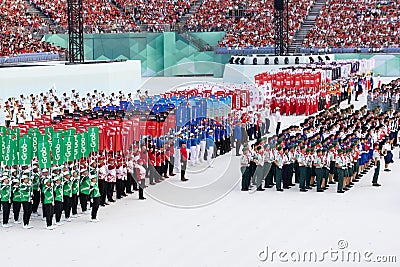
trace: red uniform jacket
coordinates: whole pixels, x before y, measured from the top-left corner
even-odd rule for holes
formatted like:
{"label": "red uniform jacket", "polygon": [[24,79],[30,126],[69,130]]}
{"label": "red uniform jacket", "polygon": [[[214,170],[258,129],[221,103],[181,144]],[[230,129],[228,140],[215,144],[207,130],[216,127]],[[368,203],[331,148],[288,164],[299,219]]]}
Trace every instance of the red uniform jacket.
{"label": "red uniform jacket", "polygon": [[181,159],[182,161],[186,161],[188,160],[188,156],[187,153],[186,148],[181,147],[180,150],[181,155]]}

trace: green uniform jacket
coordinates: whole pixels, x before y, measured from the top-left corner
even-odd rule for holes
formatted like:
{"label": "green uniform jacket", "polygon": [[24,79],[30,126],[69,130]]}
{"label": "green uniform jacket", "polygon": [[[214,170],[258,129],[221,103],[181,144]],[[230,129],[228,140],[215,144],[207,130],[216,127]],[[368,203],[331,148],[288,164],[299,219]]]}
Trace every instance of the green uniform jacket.
{"label": "green uniform jacket", "polygon": [[21,202],[21,194],[19,186],[13,186],[12,191],[13,195],[12,200],[14,202]]}
{"label": "green uniform jacket", "polygon": [[80,181],[80,187],[79,189],[80,193],[84,194],[85,195],[89,195],[90,193],[90,180],[88,176],[83,176]]}
{"label": "green uniform jacket", "polygon": [[97,182],[93,183],[91,183],[90,194],[92,198],[96,198],[101,196]]}
{"label": "green uniform jacket", "polygon": [[6,202],[10,203],[11,199],[11,183],[7,183],[9,184],[1,184],[1,191],[0,189],[1,197],[1,202]]}
{"label": "green uniform jacket", "polygon": [[20,195],[20,201],[23,202],[30,202],[31,200],[32,185],[31,184],[27,184],[21,183],[19,187]]}
{"label": "green uniform jacket", "polygon": [[63,195],[65,196],[72,197],[72,188],[73,182],[70,180],[65,180],[63,184]]}
{"label": "green uniform jacket", "polygon": [[51,186],[44,186],[43,190],[44,194],[44,204],[53,204],[54,200],[53,187]]}
{"label": "green uniform jacket", "polygon": [[79,178],[72,178],[72,194],[77,195],[79,191]]}
{"label": "green uniform jacket", "polygon": [[54,186],[54,200],[57,201],[63,202],[63,188],[62,184],[57,185],[56,183]]}
{"label": "green uniform jacket", "polygon": [[32,190],[35,191],[39,191],[40,183],[40,178],[39,174],[33,174],[32,177]]}

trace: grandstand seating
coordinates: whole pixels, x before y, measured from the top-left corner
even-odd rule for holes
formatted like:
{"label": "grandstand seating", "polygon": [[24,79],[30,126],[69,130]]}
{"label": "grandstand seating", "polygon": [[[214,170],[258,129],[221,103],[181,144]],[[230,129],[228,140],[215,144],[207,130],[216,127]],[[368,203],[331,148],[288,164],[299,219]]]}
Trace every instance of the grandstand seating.
{"label": "grandstand seating", "polygon": [[[188,21],[186,27],[190,31],[227,31],[225,38],[221,41],[220,46],[227,47],[264,47],[273,44],[274,31],[273,24],[273,0],[259,0],[243,1],[237,0],[233,1],[225,0],[205,0],[202,5]],[[313,5],[313,0],[290,1],[289,12],[289,28],[290,42],[296,32],[299,28]],[[235,10],[243,10],[242,14],[235,16]]]}
{"label": "grandstand seating", "polygon": [[41,28],[46,26],[46,22],[38,16],[27,13],[27,4],[22,0],[0,0],[1,5],[0,6],[0,36],[1,40],[0,45],[0,56],[16,55],[25,53],[38,52],[62,52],[63,50],[44,42],[41,42],[33,36],[39,32],[40,32]]}
{"label": "grandstand seating", "polygon": [[[122,14],[117,7],[113,5],[107,0],[83,0],[84,14],[84,31],[87,33],[100,33],[123,32],[135,31],[135,27],[136,25],[129,15]],[[67,17],[67,0],[29,0],[32,4],[40,10],[57,24],[61,25],[66,29],[68,24]]]}
{"label": "grandstand seating", "polygon": [[154,32],[157,31],[161,31],[164,29],[161,25],[169,24],[169,25],[177,23],[184,14],[188,13],[191,6],[195,0],[166,0],[162,1],[152,0],[115,0],[116,4],[127,14],[134,18],[136,24],[141,25],[146,25],[146,30]]}
{"label": "grandstand seating", "polygon": [[325,7],[322,10],[313,27],[308,34],[306,39],[302,45],[307,48],[335,47],[358,48],[369,48],[400,47],[400,1],[381,1],[359,0],[328,0]]}

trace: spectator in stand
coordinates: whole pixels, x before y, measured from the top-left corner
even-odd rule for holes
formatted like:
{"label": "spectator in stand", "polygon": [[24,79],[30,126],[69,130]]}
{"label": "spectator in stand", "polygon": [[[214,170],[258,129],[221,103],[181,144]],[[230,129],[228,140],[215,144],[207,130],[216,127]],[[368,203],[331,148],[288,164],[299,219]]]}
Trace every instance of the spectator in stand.
{"label": "spectator in stand", "polygon": [[[188,31],[226,31],[227,33],[224,38],[220,43],[220,46],[227,47],[232,47],[236,46],[243,47],[264,47],[273,44],[274,37],[273,14],[273,0],[254,0],[245,2],[238,0],[231,1],[225,0],[210,0],[204,2],[192,17],[188,19],[186,27]],[[311,8],[313,4],[313,0],[310,1],[303,0],[291,2],[289,8],[289,41],[290,43],[295,33],[300,27]]]}
{"label": "spectator in stand", "polygon": [[311,29],[303,43],[303,47],[315,47],[319,48],[332,47],[349,47],[353,48],[362,47],[380,48],[385,47],[400,47],[400,1],[392,1],[382,4],[378,1],[358,0],[328,0],[326,4],[323,8],[312,29]]}

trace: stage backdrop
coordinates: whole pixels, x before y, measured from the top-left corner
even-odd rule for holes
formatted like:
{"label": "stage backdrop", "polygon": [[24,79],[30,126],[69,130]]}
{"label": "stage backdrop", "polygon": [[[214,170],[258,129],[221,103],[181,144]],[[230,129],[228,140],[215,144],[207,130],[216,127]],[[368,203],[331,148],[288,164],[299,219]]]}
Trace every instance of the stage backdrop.
{"label": "stage backdrop", "polygon": [[[175,76],[198,75],[212,75],[215,77],[222,77],[225,63],[229,61],[230,55],[215,55],[213,51],[207,51],[203,52],[194,44],[188,41],[185,37],[173,32],[168,32],[164,33],[135,33],[113,34],[88,34],[84,36],[85,54],[86,60],[97,60],[118,59],[141,60],[142,70],[142,76]],[[225,32],[205,32],[203,33],[189,33],[202,40],[211,46],[215,46],[224,36]],[[44,41],[66,48],[68,45],[68,36],[64,34],[44,35]],[[209,62],[222,64],[215,64],[209,65]]]}

